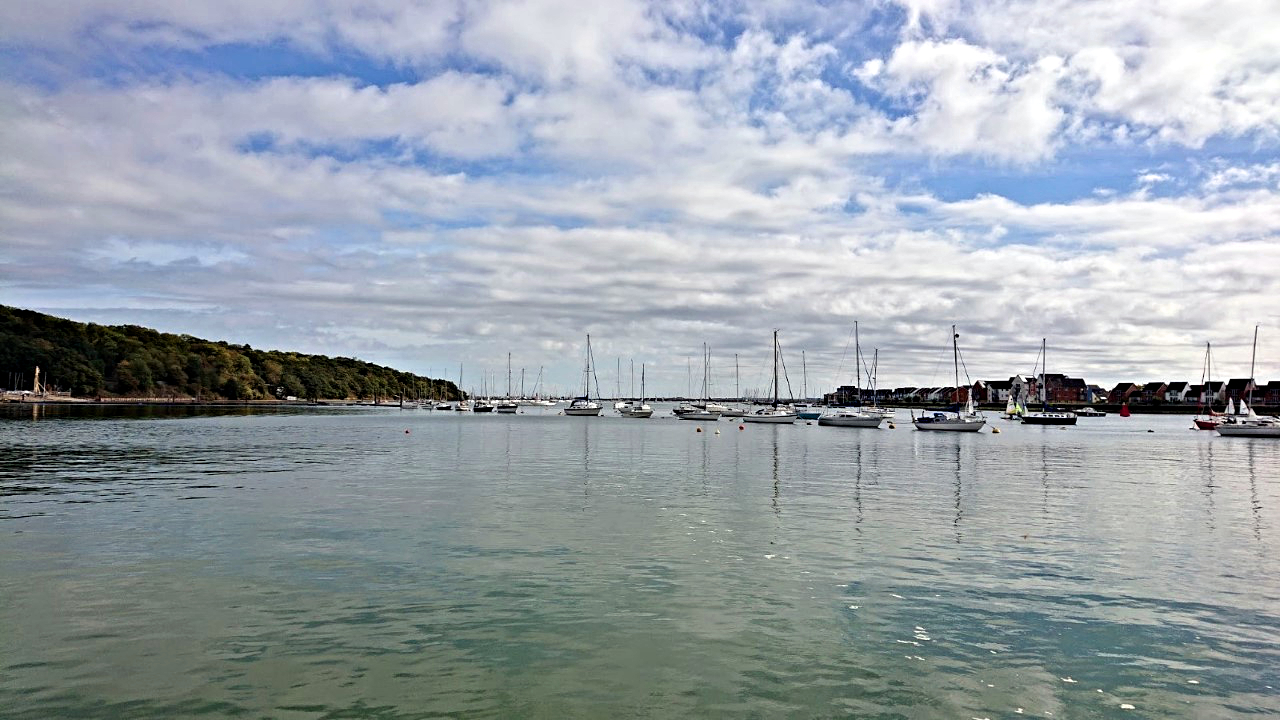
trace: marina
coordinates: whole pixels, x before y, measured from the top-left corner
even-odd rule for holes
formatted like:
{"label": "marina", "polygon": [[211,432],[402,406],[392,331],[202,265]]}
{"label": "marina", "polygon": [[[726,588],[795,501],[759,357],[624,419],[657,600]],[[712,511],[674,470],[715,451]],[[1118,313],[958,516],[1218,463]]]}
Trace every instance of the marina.
{"label": "marina", "polygon": [[639,423],[611,414],[569,422],[550,407],[519,416],[368,408],[189,409],[46,406],[8,407],[0,415],[0,579],[6,586],[0,702],[9,717],[239,714],[368,717],[447,715],[600,717],[651,712],[689,717],[733,715],[971,717],[1120,717],[1122,703],[1151,718],[1255,717],[1280,712],[1280,569],[1277,565],[1280,443],[1191,432],[1184,416],[1105,417],[1067,429],[1009,424],[1001,434],[829,429],[810,424],[693,426],[669,416]]}

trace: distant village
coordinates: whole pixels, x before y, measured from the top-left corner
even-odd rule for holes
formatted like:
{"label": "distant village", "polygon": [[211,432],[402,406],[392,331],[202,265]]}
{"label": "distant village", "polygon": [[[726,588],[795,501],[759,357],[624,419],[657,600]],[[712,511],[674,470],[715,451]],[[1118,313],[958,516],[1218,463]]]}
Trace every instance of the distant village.
{"label": "distant village", "polygon": [[[1217,407],[1225,405],[1229,399],[1237,402],[1252,395],[1254,405],[1280,406],[1280,381],[1271,381],[1263,385],[1246,378],[1197,384],[1182,381],[1168,382],[1156,381],[1144,383],[1123,382],[1110,389],[1086,383],[1084,379],[1058,374],[1049,374],[1043,377],[1047,388],[1047,402],[1056,405],[1091,405],[1095,404],[1130,405],[1211,405]],[[970,386],[902,387],[877,391],[876,398],[883,402],[906,404],[945,404],[966,402],[971,395],[976,404],[1005,404],[1012,398],[1025,403],[1040,402],[1040,376],[1015,375],[1007,380],[979,380]],[[826,394],[823,399],[828,405],[850,405],[858,403],[859,389],[855,386],[841,386],[833,393]],[[870,399],[871,391],[863,388],[861,395],[863,403]]]}

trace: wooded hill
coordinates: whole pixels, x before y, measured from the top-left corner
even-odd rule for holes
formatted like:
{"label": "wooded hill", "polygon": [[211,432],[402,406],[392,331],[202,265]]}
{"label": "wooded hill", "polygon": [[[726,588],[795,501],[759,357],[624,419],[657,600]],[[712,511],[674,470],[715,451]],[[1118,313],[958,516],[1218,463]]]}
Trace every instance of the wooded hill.
{"label": "wooded hill", "polygon": [[29,390],[36,366],[41,368],[41,382],[51,389],[68,391],[74,396],[189,397],[211,400],[251,400],[296,397],[302,399],[388,399],[401,396],[448,399],[459,399],[458,388],[451,382],[427,378],[350,358],[255,350],[247,345],[236,345],[159,332],[138,326],[109,326],[79,323],[41,313],[0,305],[0,381],[9,382],[10,373],[21,373]]}

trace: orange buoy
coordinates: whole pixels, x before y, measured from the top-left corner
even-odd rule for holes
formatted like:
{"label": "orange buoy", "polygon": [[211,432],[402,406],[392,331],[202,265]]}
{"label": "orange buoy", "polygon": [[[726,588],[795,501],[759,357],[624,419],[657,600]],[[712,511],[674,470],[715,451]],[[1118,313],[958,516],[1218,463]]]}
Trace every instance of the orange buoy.
{"label": "orange buoy", "polygon": [[696,430],[696,432],[700,433],[702,432],[702,428],[701,427],[697,427]]}
{"label": "orange buoy", "polygon": [[738,427],[738,428],[740,431],[745,429],[745,425],[741,425],[741,423]]}

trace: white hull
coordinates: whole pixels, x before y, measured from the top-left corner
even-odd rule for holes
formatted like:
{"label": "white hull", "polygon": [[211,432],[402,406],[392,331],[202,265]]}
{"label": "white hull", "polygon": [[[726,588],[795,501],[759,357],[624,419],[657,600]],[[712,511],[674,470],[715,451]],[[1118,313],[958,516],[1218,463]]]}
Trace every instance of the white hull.
{"label": "white hull", "polygon": [[747,414],[745,410],[736,408],[730,408],[720,413],[722,417],[743,417]]}
{"label": "white hull", "polygon": [[785,424],[793,424],[798,418],[797,414],[793,412],[765,412],[767,413],[747,415],[742,418],[743,422],[750,423]]}
{"label": "white hull", "polygon": [[622,417],[638,419],[650,418],[653,414],[652,408],[642,409],[637,408],[635,409],[625,409],[619,412]]}
{"label": "white hull", "polygon": [[819,426],[844,427],[869,428],[878,428],[885,419],[878,415],[846,415],[836,414],[823,416],[818,419]]}
{"label": "white hull", "polygon": [[495,406],[494,412],[502,414],[516,414],[518,407],[515,403],[506,404],[508,403],[500,403]]}
{"label": "white hull", "polygon": [[568,416],[598,416],[602,408],[598,407],[579,407],[575,408],[573,407],[565,408],[563,412]]}
{"label": "white hull", "polygon": [[1215,430],[1222,436],[1280,438],[1280,423],[1274,422],[1247,422],[1241,423],[1219,423]]}
{"label": "white hull", "polygon": [[710,421],[715,421],[719,419],[721,413],[714,411],[707,411],[700,410],[696,411],[683,413],[678,416],[681,420]]}
{"label": "white hull", "polygon": [[926,417],[914,420],[913,423],[918,430],[927,431],[974,432],[981,430],[985,425],[985,419],[968,419],[955,417],[943,419]]}

